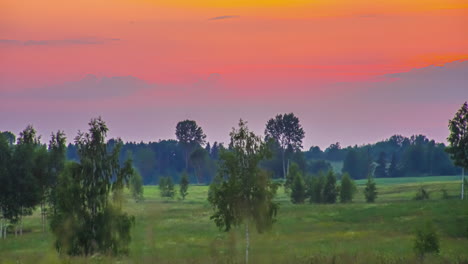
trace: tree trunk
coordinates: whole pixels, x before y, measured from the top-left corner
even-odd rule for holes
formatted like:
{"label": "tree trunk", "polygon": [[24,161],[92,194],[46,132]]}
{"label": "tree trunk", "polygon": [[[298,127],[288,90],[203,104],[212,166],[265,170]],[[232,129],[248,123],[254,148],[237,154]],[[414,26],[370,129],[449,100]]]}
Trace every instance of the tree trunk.
{"label": "tree trunk", "polygon": [[283,179],[286,179],[286,175],[285,160],[285,151],[286,150],[282,149],[282,157],[283,173]]}
{"label": "tree trunk", "polygon": [[246,233],[246,246],[245,259],[245,263],[248,264],[249,256],[249,250],[250,242],[249,235],[249,231],[248,220],[245,225],[246,227],[246,231],[245,229]]}
{"label": "tree trunk", "polygon": [[462,168],[462,179],[461,194],[461,200],[464,200],[464,181],[465,183],[464,176],[464,168]]}

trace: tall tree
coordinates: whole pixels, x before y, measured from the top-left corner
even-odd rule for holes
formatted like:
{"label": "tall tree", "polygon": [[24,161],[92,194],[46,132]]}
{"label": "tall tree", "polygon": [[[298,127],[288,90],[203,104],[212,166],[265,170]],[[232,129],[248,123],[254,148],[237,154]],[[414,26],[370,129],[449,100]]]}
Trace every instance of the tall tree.
{"label": "tall tree", "polygon": [[[15,172],[15,177],[11,177],[11,186],[15,189],[11,197],[12,201],[13,201],[10,212],[11,221],[19,226],[19,231],[22,235],[23,220],[23,216],[32,214],[32,211],[35,206],[40,203],[43,197],[42,192],[43,180],[46,175],[43,167],[47,168],[47,164],[42,163],[43,159],[38,155],[44,155],[47,153],[43,151],[37,151],[42,147],[40,144],[40,139],[32,125],[28,125],[20,134],[17,144],[13,153],[12,162],[12,168],[11,172]],[[41,165],[37,166],[39,161],[41,161]]]}
{"label": "tall tree", "polygon": [[378,178],[384,178],[388,176],[387,172],[386,163],[387,165],[386,157],[386,153],[384,152],[380,152],[379,157],[377,161],[377,166],[374,173],[374,176]]}
{"label": "tall tree", "polygon": [[[446,150],[454,161],[455,165],[462,167],[463,170],[468,169],[468,105],[466,101],[457,112],[452,120],[449,121],[449,128],[450,134],[448,138],[449,145]],[[464,171],[463,173],[462,180],[462,184],[461,199],[464,199]]]}
{"label": "tall tree", "polygon": [[304,131],[300,123],[298,118],[292,113],[287,114],[282,114],[278,115],[274,118],[270,119],[266,124],[265,135],[266,140],[272,139],[276,141],[280,145],[282,153],[283,174],[283,178],[286,178],[287,171],[285,157],[285,151],[289,148],[293,151],[298,151],[302,149],[302,141],[304,137]]}
{"label": "tall tree", "polygon": [[192,150],[198,145],[202,146],[205,142],[206,136],[203,131],[201,127],[199,127],[195,121],[191,120],[185,120],[179,122],[176,127],[176,136],[178,140],[183,146],[185,150],[185,169],[188,170],[189,158]]}
{"label": "tall tree", "polygon": [[52,210],[55,210],[55,206],[58,199],[55,192],[59,175],[63,170],[65,166],[67,148],[66,145],[66,138],[64,132],[59,130],[55,133],[56,134],[52,133],[48,148],[49,152],[49,162],[50,184],[49,182],[50,187],[49,202],[52,206]]}
{"label": "tall tree", "polygon": [[399,172],[397,160],[396,155],[397,154],[393,153],[389,169],[388,168],[388,173],[389,177],[398,177],[400,176],[400,172]]}
{"label": "tall tree", "polygon": [[4,134],[0,133],[0,191],[0,238],[6,239],[6,234],[7,220],[10,220],[9,213],[9,208],[13,202],[11,198],[13,190],[11,183],[12,177],[11,169],[12,159],[12,148],[9,143],[9,139]]}
{"label": "tall tree", "polygon": [[108,129],[104,121],[100,117],[89,122],[89,133],[79,132],[75,139],[80,163],[70,162],[60,176],[57,189],[57,198],[56,210],[51,219],[51,228],[56,237],[56,247],[58,251],[71,255],[91,255],[98,252],[109,254],[123,254],[128,253],[128,245],[130,241],[130,229],[134,218],[122,212],[121,202],[111,200],[111,194],[120,192],[133,173],[132,163],[130,159],[126,160],[121,167],[119,163],[119,155],[122,144],[120,140],[111,148],[107,148],[106,139]]}
{"label": "tall tree", "polygon": [[222,151],[220,157],[221,163],[217,178],[210,187],[209,200],[213,207],[214,213],[211,217],[219,228],[228,231],[234,226],[245,225],[246,252],[246,263],[248,263],[249,241],[249,229],[250,223],[254,223],[258,232],[262,232],[271,228],[276,216],[278,205],[273,199],[276,193],[277,185],[272,183],[267,173],[259,168],[259,162],[268,156],[268,149],[263,141],[256,135],[248,129],[246,122],[240,120],[238,129],[233,129],[230,134],[232,151]]}

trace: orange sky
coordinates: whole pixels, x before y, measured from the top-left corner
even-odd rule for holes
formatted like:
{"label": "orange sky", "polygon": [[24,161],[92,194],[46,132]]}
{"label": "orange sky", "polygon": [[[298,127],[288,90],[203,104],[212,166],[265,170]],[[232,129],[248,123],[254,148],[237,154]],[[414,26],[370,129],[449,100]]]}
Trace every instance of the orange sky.
{"label": "orange sky", "polygon": [[[337,95],[340,91],[358,90],[370,83],[377,82],[387,74],[409,71],[413,69],[468,59],[468,0],[427,0],[423,1],[391,0],[378,1],[372,0],[341,1],[335,0],[308,1],[304,0],[270,1],[173,0],[169,1],[141,0],[86,0],[74,1],[52,0],[0,0],[0,92],[23,91],[34,91],[79,80],[89,74],[100,76],[132,76],[146,82],[179,89],[203,82],[216,74],[216,83],[224,89],[216,91],[203,91],[216,100],[240,100],[247,95],[258,99],[268,94],[270,100],[283,102],[285,90],[303,94],[303,98]],[[138,97],[133,103],[138,105],[147,99]],[[151,96],[159,97],[164,93],[154,92]],[[195,108],[199,102],[191,102]],[[354,85],[342,86],[343,82]]]}

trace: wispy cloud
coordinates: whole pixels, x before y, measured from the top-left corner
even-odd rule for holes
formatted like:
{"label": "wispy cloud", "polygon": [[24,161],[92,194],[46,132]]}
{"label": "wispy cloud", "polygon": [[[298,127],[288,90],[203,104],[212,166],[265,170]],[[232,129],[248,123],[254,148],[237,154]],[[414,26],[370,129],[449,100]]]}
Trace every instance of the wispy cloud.
{"label": "wispy cloud", "polygon": [[207,20],[220,20],[229,19],[238,18],[241,16],[235,15],[225,15],[223,16],[219,16],[210,18]]}
{"label": "wispy cloud", "polygon": [[6,45],[25,46],[52,46],[75,45],[89,45],[104,44],[110,42],[118,41],[121,39],[115,38],[98,38],[92,37],[90,38],[79,38],[67,39],[45,40],[26,40],[4,39],[0,39],[0,44]]}

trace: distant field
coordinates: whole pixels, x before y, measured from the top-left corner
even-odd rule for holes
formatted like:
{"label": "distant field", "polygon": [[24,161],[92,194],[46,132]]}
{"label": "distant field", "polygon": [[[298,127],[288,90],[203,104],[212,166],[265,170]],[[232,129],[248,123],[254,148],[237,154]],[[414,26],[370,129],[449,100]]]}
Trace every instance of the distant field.
{"label": "distant field", "polygon": [[[468,201],[457,200],[460,185],[456,177],[425,177],[419,178],[377,179],[379,196],[375,204],[365,204],[362,192],[362,181],[358,181],[358,192],[353,203],[349,204],[320,205],[314,204],[292,205],[283,190],[279,190],[277,200],[281,203],[277,222],[269,233],[262,234],[252,233],[251,250],[251,263],[412,263],[416,261],[412,248],[414,229],[429,219],[433,221],[441,238],[441,251],[439,256],[430,256],[425,263],[468,263],[468,240],[465,234],[468,227]],[[129,198],[126,204],[127,211],[136,216],[136,225],[132,232],[131,254],[127,257],[113,258],[98,256],[90,258],[59,258],[53,247],[53,238],[50,233],[43,235],[40,231],[40,218],[38,214],[26,218],[24,226],[28,231],[21,237],[16,238],[11,236],[6,240],[0,240],[0,263],[201,263],[243,263],[244,245],[243,228],[227,233],[219,231],[210,219],[211,208],[206,200],[208,186],[191,186],[187,200],[181,201],[177,199],[171,200],[160,198],[157,186],[145,186],[145,201],[137,204]],[[427,201],[416,201],[412,200],[416,191],[422,185],[430,191],[431,199]],[[446,189],[452,198],[448,200],[441,200],[441,189]]]}

